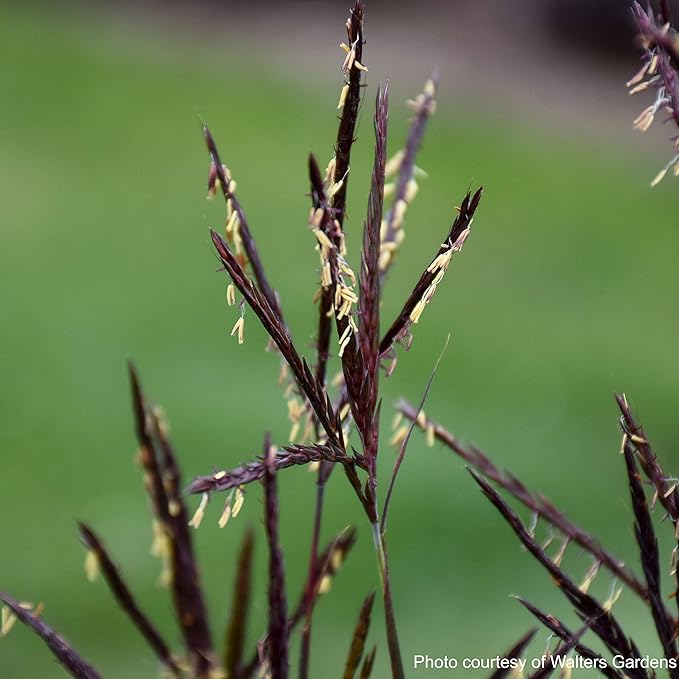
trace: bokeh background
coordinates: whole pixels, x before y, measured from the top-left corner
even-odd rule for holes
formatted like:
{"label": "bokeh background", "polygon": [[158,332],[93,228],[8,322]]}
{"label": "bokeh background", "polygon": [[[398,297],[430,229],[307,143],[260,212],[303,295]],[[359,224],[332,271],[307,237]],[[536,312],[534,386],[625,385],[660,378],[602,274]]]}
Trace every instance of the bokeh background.
{"label": "bokeh background", "polygon": [[[175,646],[180,644],[165,591],[157,586],[160,564],[148,554],[152,530],[135,454],[125,361],[134,358],[149,395],[166,409],[187,478],[248,460],[259,451],[265,428],[282,443],[289,429],[275,355],[264,353],[265,335],[250,314],[243,347],[228,335],[235,319],[206,232],[223,221],[223,206],[204,200],[208,162],[198,124],[207,120],[238,183],[240,196],[297,342],[307,350],[313,343],[317,259],[307,225],[306,155],[331,157],[347,1],[324,3],[17,3],[0,5],[0,275],[2,282],[0,361],[0,587],[21,599],[46,602],[45,617],[108,677],[155,677],[157,663],[111,600],[104,583],[87,584],[74,521],[85,518],[102,533],[142,604]],[[448,332],[453,335],[426,409],[463,439],[473,441],[601,538],[618,557],[637,566],[613,393],[625,389],[668,468],[677,468],[678,361],[677,183],[670,178],[651,191],[648,183],[669,157],[668,131],[656,126],[643,139],[630,121],[646,103],[627,96],[623,83],[638,67],[625,2],[385,2],[368,3],[365,29],[368,103],[379,81],[390,79],[392,152],[403,144],[409,113],[404,101],[418,92],[433,67],[441,69],[440,103],[418,163],[429,173],[408,216],[406,242],[386,288],[384,319],[391,319],[438,244],[467,187],[486,186],[471,238],[415,330],[414,343],[384,387],[384,440],[388,439],[391,404],[401,395],[417,401]],[[399,479],[388,532],[395,602],[407,664],[413,653],[494,656],[533,624],[509,593],[519,593],[573,623],[569,607],[472,484],[461,461],[440,447],[429,449],[417,434]],[[331,481],[324,537],[356,522],[359,542],[333,588],[316,609],[312,676],[337,676],[362,598],[377,582],[369,531],[342,477]],[[215,635],[219,639],[231,596],[235,551],[246,524],[261,530],[261,492],[254,486],[238,519],[220,532],[216,502],[196,537]],[[280,474],[283,537],[291,599],[303,583],[313,507],[313,478],[301,468]],[[46,649],[22,627],[0,642],[0,675],[7,678],[64,676]],[[372,157],[370,105],[364,105],[353,157],[347,234],[355,263]],[[641,647],[655,654],[651,621],[627,591],[616,606]],[[379,644],[377,677],[387,676],[387,656],[379,607],[371,639]],[[252,644],[264,629],[265,599],[261,581],[249,634]],[[577,574],[589,566],[572,547],[569,563]],[[386,478],[395,452],[384,446],[381,473]],[[530,654],[544,651],[548,634],[540,632]],[[611,582],[601,574],[595,592],[606,596]],[[261,538],[256,551],[260,573],[266,560]]]}

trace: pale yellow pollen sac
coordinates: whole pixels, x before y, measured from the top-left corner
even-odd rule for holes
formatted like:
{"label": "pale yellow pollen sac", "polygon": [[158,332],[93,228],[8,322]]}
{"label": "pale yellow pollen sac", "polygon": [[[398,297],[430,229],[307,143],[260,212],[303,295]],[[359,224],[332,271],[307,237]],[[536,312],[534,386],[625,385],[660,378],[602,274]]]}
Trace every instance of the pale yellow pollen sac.
{"label": "pale yellow pollen sac", "polygon": [[356,54],[354,49],[352,48],[347,54],[343,62],[342,66],[342,70],[346,75],[351,69],[355,61]]}
{"label": "pale yellow pollen sac", "polygon": [[384,192],[383,194],[385,198],[389,197],[394,194],[396,187],[394,182],[390,182],[384,185]]}
{"label": "pale yellow pollen sac", "polygon": [[635,119],[633,124],[634,128],[642,132],[646,132],[651,126],[654,120],[655,115],[654,106],[649,106]]}
{"label": "pale yellow pollen sac", "polygon": [[322,230],[317,228],[318,229],[314,229],[314,233],[321,248],[328,251],[334,248],[334,244]]}
{"label": "pale yellow pollen sac", "polygon": [[361,71],[367,72],[368,68],[360,62],[358,60],[354,60],[353,66],[357,69]]}
{"label": "pale yellow pollen sac", "polygon": [[356,59],[356,49],[358,42],[358,36],[352,44],[347,52],[341,68],[345,74],[349,72],[353,66]]}
{"label": "pale yellow pollen sac", "polygon": [[412,177],[408,182],[406,187],[405,200],[410,203],[414,200],[417,194],[419,187],[418,182]]}
{"label": "pale yellow pollen sac", "polygon": [[216,480],[220,480],[227,476],[227,472],[223,470],[222,470],[217,472],[212,477]]}
{"label": "pale yellow pollen sac", "polygon": [[[340,251],[340,255],[344,256],[347,254],[347,250],[345,237],[343,232],[340,231],[340,245],[339,249]],[[340,230],[339,222],[335,218],[334,222],[336,229]]]}
{"label": "pale yellow pollen sac", "polygon": [[349,85],[345,84],[342,89],[341,91],[337,109],[341,109],[344,105],[349,92]]}
{"label": "pale yellow pollen sac", "polygon": [[351,326],[347,325],[347,326],[343,332],[339,340],[340,345],[342,345],[350,336],[352,332],[352,330]]}
{"label": "pale yellow pollen sac", "polygon": [[649,80],[643,81],[633,87],[629,91],[629,95],[633,95],[645,90],[653,83],[653,78]]}
{"label": "pale yellow pollen sac", "polygon": [[654,75],[657,69],[658,63],[658,54],[654,53],[648,66],[647,71],[648,75],[652,76],[653,75]]}
{"label": "pale yellow pollen sac", "polygon": [[220,528],[224,528],[228,522],[232,515],[231,499],[229,498],[226,503],[223,511],[218,521],[218,525]]}
{"label": "pale yellow pollen sac", "polygon": [[341,285],[340,288],[340,293],[342,297],[352,303],[357,303],[358,299],[357,295],[351,289],[345,285]]}
{"label": "pale yellow pollen sac", "polygon": [[209,495],[207,492],[203,492],[200,503],[196,511],[190,521],[188,525],[194,528],[194,529],[198,529],[203,519],[205,514],[205,510],[209,500]]}
{"label": "pale yellow pollen sac", "polygon": [[405,156],[405,151],[401,149],[389,159],[385,166],[385,176],[390,177],[394,175],[399,171]]}
{"label": "pale yellow pollen sac", "polygon": [[453,252],[453,248],[449,247],[444,253],[438,254],[428,267],[426,271],[430,273],[436,272],[440,270],[445,270],[448,266],[452,257]]}
{"label": "pale yellow pollen sac", "polygon": [[669,168],[665,167],[654,177],[650,183],[650,186],[653,187],[657,186],[664,178],[666,175]]}
{"label": "pale yellow pollen sac", "polygon": [[335,388],[337,388],[341,387],[344,383],[344,375],[342,371],[338,371],[333,377],[331,381],[331,385]]}
{"label": "pale yellow pollen sac", "polygon": [[331,568],[337,571],[341,566],[344,560],[344,552],[340,549],[336,549],[332,551],[330,563]]}
{"label": "pale yellow pollen sac", "polygon": [[233,505],[233,509],[232,515],[235,519],[240,512],[243,506],[244,502],[245,496],[244,492],[240,486],[238,486],[235,491],[235,495]]}
{"label": "pale yellow pollen sac", "polygon": [[236,296],[235,287],[231,282],[227,287],[227,291],[226,295],[227,299],[227,304],[230,306],[234,306],[236,303]]}
{"label": "pale yellow pollen sac", "polygon": [[325,173],[325,182],[327,183],[331,182],[334,178],[335,171],[336,167],[336,158],[334,155],[329,162],[326,168]]}
{"label": "pale yellow pollen sac", "polygon": [[343,49],[344,52],[348,54],[349,53],[351,48],[346,43],[342,42],[339,45],[341,49]]}
{"label": "pale yellow pollen sac", "polygon": [[84,565],[86,577],[89,582],[94,582],[98,578],[99,572],[99,559],[96,553],[93,549],[88,549],[86,553]]}
{"label": "pale yellow pollen sac", "polygon": [[344,183],[344,179],[340,179],[338,182],[334,182],[328,189],[327,194],[328,199],[333,198],[342,187]]}
{"label": "pale yellow pollen sac", "polygon": [[349,415],[351,408],[349,403],[345,403],[343,407],[341,409],[339,414],[340,420],[343,420]]}
{"label": "pale yellow pollen sac", "polygon": [[433,80],[428,79],[425,83],[423,90],[424,94],[430,97],[435,96],[436,92],[436,86]]}
{"label": "pale yellow pollen sac", "polygon": [[17,618],[13,611],[7,606],[3,606],[0,615],[0,636],[5,637],[11,630],[16,622]]}
{"label": "pale yellow pollen sac", "polygon": [[424,310],[426,303],[422,299],[417,302],[410,315],[409,318],[412,323],[417,324]]}
{"label": "pale yellow pollen sac", "polygon": [[348,299],[344,298],[340,305],[336,310],[336,319],[341,320],[350,315],[352,308],[352,301]]}
{"label": "pale yellow pollen sac", "polygon": [[627,81],[626,86],[628,89],[633,86],[640,82],[646,75],[649,69],[650,63],[644,63],[640,69],[635,74],[631,79]]}
{"label": "pale yellow pollen sac", "polygon": [[405,439],[408,433],[409,428],[406,425],[400,426],[392,436],[389,442],[389,445],[395,447],[400,446]]}
{"label": "pale yellow pollen sac", "polygon": [[309,473],[313,473],[318,471],[320,467],[320,461],[313,461],[308,464],[308,469]]}
{"label": "pale yellow pollen sac", "polygon": [[424,429],[427,425],[427,420],[425,412],[421,410],[417,413],[416,423],[420,428]]}
{"label": "pale yellow pollen sac", "polygon": [[403,420],[403,414],[399,411],[397,411],[394,416],[391,423],[391,430],[394,431],[400,426]]}
{"label": "pale yellow pollen sac", "polygon": [[244,344],[244,317],[240,316],[236,322],[230,334],[232,336],[237,335],[239,344]]}
{"label": "pale yellow pollen sac", "polygon": [[347,347],[351,339],[351,334],[350,334],[346,336],[346,337],[340,344],[338,355],[341,359],[342,358]]}
{"label": "pale yellow pollen sac", "polygon": [[225,229],[227,235],[232,235],[236,228],[239,223],[238,213],[234,211],[231,214],[226,224]]}
{"label": "pale yellow pollen sac", "polygon": [[180,503],[177,500],[173,499],[168,502],[168,510],[169,514],[173,517],[178,517],[181,512],[182,508]]}
{"label": "pale yellow pollen sac", "polygon": [[380,227],[380,233],[381,247],[385,245],[384,241],[387,236],[388,228],[388,223],[386,219],[382,219]]}
{"label": "pale yellow pollen sac", "polygon": [[394,205],[393,210],[393,217],[392,217],[394,228],[397,229],[401,228],[405,215],[408,205],[405,199],[398,199]]}
{"label": "pale yellow pollen sac", "polygon": [[329,261],[326,261],[323,265],[321,272],[321,285],[323,288],[327,288],[331,286],[332,282],[331,267]]}
{"label": "pale yellow pollen sac", "polygon": [[321,226],[325,212],[321,207],[311,211],[310,224],[314,229],[318,229]]}
{"label": "pale yellow pollen sac", "polygon": [[461,250],[468,237],[470,233],[472,222],[473,224],[473,219],[470,219],[468,226],[462,231],[452,246],[452,250],[457,251]]}
{"label": "pale yellow pollen sac", "polygon": [[322,577],[318,587],[319,594],[325,594],[329,592],[331,588],[332,584],[332,575],[327,574]]}
{"label": "pale yellow pollen sac", "polygon": [[391,252],[387,251],[382,251],[379,256],[378,267],[381,271],[385,271],[391,262],[392,256]]}
{"label": "pale yellow pollen sac", "polygon": [[426,443],[428,447],[434,447],[435,443],[435,431],[433,423],[429,423],[426,428]]}
{"label": "pale yellow pollen sac", "polygon": [[229,195],[233,195],[235,193],[237,186],[237,184],[235,180],[231,179],[229,182],[228,187],[228,191]]}

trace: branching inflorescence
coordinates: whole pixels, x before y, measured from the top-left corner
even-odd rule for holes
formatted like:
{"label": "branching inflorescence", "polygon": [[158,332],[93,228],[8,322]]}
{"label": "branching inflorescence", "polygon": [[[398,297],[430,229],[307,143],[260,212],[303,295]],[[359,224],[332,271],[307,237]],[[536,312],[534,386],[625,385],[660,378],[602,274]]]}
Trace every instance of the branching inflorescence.
{"label": "branching inflorescence", "polygon": [[[403,241],[406,212],[416,195],[421,171],[415,163],[428,120],[436,108],[436,75],[427,81],[423,91],[409,103],[414,112],[404,149],[387,158],[388,85],[377,87],[373,120],[375,148],[359,268],[356,273],[348,260],[344,229],[352,153],[368,70],[364,60],[364,6],[356,0],[346,24],[346,42],[341,43],[343,80],[339,100],[339,123],[332,156],[324,172],[312,154],[308,160],[311,205],[308,223],[319,255],[318,326],[314,358],[307,360],[296,346],[283,314],[283,306],[268,276],[230,170],[224,165],[214,138],[205,125],[204,135],[209,155],[208,198],[221,193],[225,206],[224,230],[211,230],[211,238],[228,280],[226,300],[239,308],[231,334],[244,343],[247,308],[254,314],[270,337],[269,347],[279,354],[292,429],[289,444],[274,446],[267,436],[261,456],[234,469],[224,469],[194,480],[187,490],[203,497],[190,519],[182,495],[179,468],[160,412],[148,405],[133,367],[130,374],[140,461],[153,512],[154,552],[163,560],[162,582],[170,588],[185,650],[176,655],[137,602],[101,538],[88,526],[80,523],[80,535],[87,549],[87,576],[102,575],[120,607],[142,635],[168,675],[210,678],[224,676],[246,679],[260,672],[275,679],[288,677],[292,630],[302,623],[298,669],[301,679],[308,678],[313,609],[354,541],[354,529],[345,530],[323,550],[320,543],[325,487],[335,466],[340,465],[371,526],[386,619],[387,641],[393,678],[404,676],[391,591],[385,536],[386,514],[399,464],[395,466],[386,503],[381,507],[377,492],[380,413],[380,373],[394,370],[397,343],[409,347],[411,326],[417,323],[443,278],[454,254],[463,249],[482,191],[465,195],[449,230],[397,316],[383,331],[379,312],[387,274]],[[269,551],[268,600],[268,630],[251,656],[245,655],[245,626],[250,603],[253,536],[247,533],[240,552],[233,607],[227,627],[226,644],[221,656],[215,649],[190,532],[201,525],[212,493],[228,493],[217,522],[222,527],[241,510],[245,486],[257,482],[263,484],[266,538]],[[289,613],[283,554],[279,544],[277,474],[288,467],[307,465],[315,471],[317,488],[307,578],[298,602]],[[370,676],[377,649],[366,650],[374,594],[364,601],[349,650],[344,677]],[[97,676],[64,645],[56,645],[36,612],[21,608],[6,596],[8,621],[17,616],[44,638],[73,676]],[[328,367],[337,359],[340,371],[329,380]],[[355,430],[358,443],[349,443]]]}
{"label": "branching inflorescence", "polygon": [[[312,154],[309,158],[311,208],[309,222],[320,260],[319,317],[314,368],[299,353],[283,320],[280,303],[270,287],[259,261],[250,261],[250,252],[257,253],[249,230],[243,235],[244,214],[224,184],[232,181],[226,168],[213,167],[220,159],[212,134],[204,130],[211,158],[209,189],[213,194],[219,182],[227,205],[226,238],[214,231],[211,236],[224,269],[244,302],[260,321],[284,362],[284,375],[291,375],[287,390],[293,433],[298,434],[300,420],[305,419],[304,438],[233,470],[224,470],[193,480],[188,491],[203,494],[200,513],[210,493],[238,488],[267,476],[269,470],[310,463],[317,466],[317,497],[312,533],[309,574],[314,573],[325,485],[335,465],[340,464],[372,527],[386,617],[387,637],[393,677],[404,676],[390,586],[383,516],[377,493],[380,405],[380,369],[389,372],[395,367],[396,344],[409,345],[411,325],[417,323],[443,278],[454,254],[462,250],[483,191],[465,195],[449,231],[397,316],[381,335],[380,303],[386,275],[403,240],[406,209],[417,193],[416,157],[428,119],[435,110],[436,77],[427,81],[423,92],[410,103],[414,113],[404,150],[387,159],[388,86],[377,87],[374,115],[375,152],[358,276],[348,261],[344,230],[351,155],[367,68],[364,63],[363,4],[357,1],[346,24],[347,42],[341,45],[345,53],[342,69],[344,79],[338,104],[341,114],[333,155],[324,172]],[[312,605],[307,607],[300,657],[300,677],[308,676]],[[338,376],[329,382],[326,372],[334,353],[341,364]],[[361,443],[357,450],[348,443],[353,426]],[[241,233],[237,238],[232,224],[241,224]],[[385,195],[393,195],[391,205],[385,206]],[[228,292],[229,302],[236,303],[235,294]],[[242,310],[236,329],[242,328]],[[307,596],[313,594],[307,582]]]}
{"label": "branching inflorescence", "polygon": [[[288,443],[274,446],[267,433],[261,455],[233,469],[222,469],[192,480],[187,491],[202,497],[191,519],[186,508],[178,462],[160,411],[147,402],[134,367],[129,368],[139,459],[153,514],[153,553],[162,559],[161,583],[169,588],[184,650],[175,653],[137,601],[104,543],[91,526],[79,523],[88,579],[102,575],[119,606],[145,640],[167,676],[206,679],[288,678],[293,655],[293,633],[301,626],[297,668],[300,679],[309,678],[313,614],[319,597],[325,593],[355,541],[355,529],[348,527],[322,548],[320,544],[325,488],[335,467],[340,466],[370,525],[378,569],[392,679],[405,677],[392,597],[386,534],[388,511],[397,476],[414,429],[422,429],[430,446],[439,443],[464,460],[473,478],[531,556],[545,569],[583,623],[575,632],[561,620],[518,596],[518,602],[546,628],[557,644],[544,654],[552,659],[531,675],[535,679],[550,676],[564,659],[575,654],[609,679],[649,679],[656,675],[612,609],[625,586],[648,608],[663,654],[669,677],[679,678],[677,614],[668,607],[661,586],[662,563],[651,511],[659,503],[677,541],[679,534],[679,484],[664,471],[623,395],[616,396],[621,415],[622,444],[643,578],[636,575],[596,539],[473,445],[465,445],[422,410],[436,370],[432,374],[417,407],[400,400],[394,435],[390,443],[400,447],[384,499],[378,496],[378,466],[380,447],[380,372],[389,375],[396,367],[397,345],[409,348],[412,330],[441,284],[453,257],[464,247],[483,189],[466,193],[446,234],[395,319],[381,327],[380,308],[387,277],[403,239],[406,211],[418,192],[416,157],[428,122],[436,107],[436,74],[410,104],[414,113],[404,148],[388,158],[388,86],[377,87],[373,120],[375,149],[358,276],[348,261],[344,230],[351,158],[365,82],[363,3],[357,0],[346,23],[339,124],[332,157],[324,172],[312,154],[308,162],[311,207],[308,221],[319,257],[318,322],[314,356],[309,363],[297,347],[283,315],[282,303],[269,280],[229,169],[224,165],[211,132],[203,127],[209,155],[208,197],[221,193],[225,203],[225,229],[211,231],[212,241],[227,277],[227,303],[239,309],[231,334],[244,342],[246,308],[260,321],[281,361],[280,384],[284,387],[292,427]],[[213,493],[227,493],[217,524],[222,528],[241,511],[246,485],[262,483],[266,545],[268,549],[267,629],[248,653],[246,628],[252,607],[254,533],[247,529],[238,555],[231,607],[221,650],[214,645],[190,529],[200,527]],[[316,491],[306,581],[294,605],[290,604],[279,526],[278,473],[299,465],[315,471]],[[679,50],[665,1],[660,18],[634,4],[645,52],[643,68],[629,83],[632,92],[655,86],[658,98],[634,123],[645,131],[663,107],[679,125]],[[74,677],[97,679],[100,675],[40,617],[43,609],[2,594],[2,636],[19,620],[41,637],[64,668]],[[378,649],[367,645],[375,592],[364,598],[349,645],[343,678],[370,678]],[[590,567],[577,579],[567,573],[562,563],[567,549],[576,545],[593,560]],[[500,657],[505,662],[490,678],[507,677],[512,661],[522,656],[536,633],[531,629]],[[607,571],[616,581],[603,602],[589,591],[599,571]],[[629,663],[618,666],[582,640],[592,632],[606,652]],[[530,511],[531,519],[525,522],[505,499],[506,495]],[[673,581],[679,582],[676,546],[671,559]],[[665,168],[679,173],[679,152]],[[327,370],[333,361],[339,362],[337,375],[330,380]],[[651,489],[651,501],[647,499],[642,473]],[[537,538],[541,524],[547,528],[546,538]]]}
{"label": "branching inflorescence", "polygon": [[[626,83],[631,95],[650,89],[655,92],[654,101],[641,112],[634,122],[634,127],[644,133],[649,129],[659,112],[667,114],[666,122],[670,122],[679,129],[679,38],[676,31],[672,26],[668,3],[663,1],[660,15],[656,17],[650,7],[646,10],[637,2],[633,2],[633,12],[639,31],[639,36],[643,52],[641,69]],[[679,133],[672,136],[674,153],[671,159],[652,180],[651,185],[655,187],[671,170],[675,176],[679,174]]]}

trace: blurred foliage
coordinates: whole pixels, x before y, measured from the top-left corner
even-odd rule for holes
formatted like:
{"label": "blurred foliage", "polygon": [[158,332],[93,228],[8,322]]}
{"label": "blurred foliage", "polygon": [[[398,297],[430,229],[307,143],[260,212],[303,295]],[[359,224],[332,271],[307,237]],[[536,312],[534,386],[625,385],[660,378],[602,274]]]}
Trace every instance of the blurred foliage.
{"label": "blurred foliage", "polygon": [[[45,601],[45,617],[108,676],[153,677],[156,662],[113,604],[103,584],[86,584],[74,521],[85,518],[102,533],[143,604],[176,646],[178,639],[165,594],[156,585],[161,565],[149,556],[151,529],[135,453],[124,360],[134,357],[148,393],[166,408],[187,480],[216,466],[236,465],[258,452],[265,427],[281,442],[288,436],[284,402],[276,384],[277,358],[263,352],[265,337],[250,314],[243,347],[228,336],[236,311],[225,306],[225,282],[208,242],[207,227],[221,225],[222,205],[205,203],[206,157],[198,121],[208,121],[239,184],[239,194],[298,344],[310,347],[316,316],[311,300],[317,281],[317,259],[307,225],[306,155],[312,149],[323,159],[331,155],[339,71],[329,62],[326,82],[292,85],[271,68],[223,49],[108,23],[101,17],[2,6],[0,136],[0,275],[2,279],[0,537],[0,587],[23,599]],[[554,131],[507,122],[448,101],[445,92],[419,163],[429,174],[408,217],[407,237],[388,285],[383,317],[390,319],[436,248],[469,184],[487,187],[470,240],[415,330],[414,345],[385,387],[385,441],[392,402],[401,394],[417,400],[448,331],[453,339],[430,396],[427,412],[465,439],[473,439],[533,488],[544,492],[627,561],[636,559],[612,391],[625,389],[670,470],[679,468],[675,419],[679,403],[676,186],[670,179],[651,193],[645,181],[657,171],[658,159]],[[407,665],[412,653],[494,655],[519,637],[533,621],[506,595],[520,592],[550,612],[563,613],[568,608],[471,482],[459,461],[415,436],[396,490],[389,535],[395,601]],[[344,658],[360,602],[377,583],[369,533],[340,474],[331,482],[325,536],[358,521],[360,542],[318,611],[311,670]],[[226,615],[236,547],[244,524],[260,525],[260,489],[251,488],[242,515],[223,532],[215,527],[220,511],[215,502],[196,537],[217,638]],[[281,474],[283,535],[291,590],[297,592],[305,574],[313,496],[312,478],[301,469]],[[16,629],[0,643],[0,665],[4,677],[62,677],[47,650],[24,629]],[[372,133],[365,109],[350,181],[349,240],[356,252],[367,196]],[[402,144],[408,113],[402,102],[420,87],[392,82],[391,150]],[[654,635],[630,593],[617,604],[642,645]],[[380,615],[374,636],[379,645],[377,677],[387,662]],[[263,628],[264,602],[260,585],[259,619],[249,632],[253,641]],[[389,472],[394,452],[384,446],[382,476]],[[541,631],[534,650],[541,653],[547,638]],[[386,74],[369,73],[371,87]]]}

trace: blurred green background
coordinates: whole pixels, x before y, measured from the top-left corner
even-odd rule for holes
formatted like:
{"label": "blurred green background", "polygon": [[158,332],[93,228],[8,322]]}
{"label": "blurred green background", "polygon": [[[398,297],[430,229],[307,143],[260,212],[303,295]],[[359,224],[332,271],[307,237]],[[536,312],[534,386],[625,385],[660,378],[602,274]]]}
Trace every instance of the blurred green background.
{"label": "blurred green background", "polygon": [[[276,34],[270,50],[257,22],[232,24],[225,13],[190,25],[142,13],[33,5],[0,6],[0,196],[0,273],[2,284],[0,363],[0,587],[20,599],[46,602],[45,617],[108,677],[154,677],[157,663],[112,601],[103,582],[86,583],[74,521],[84,518],[100,531],[142,604],[176,648],[180,644],[166,592],[157,586],[160,564],[148,554],[152,530],[135,454],[125,361],[134,358],[148,393],[168,414],[186,478],[248,460],[259,451],[265,428],[281,443],[288,433],[284,400],[276,384],[278,364],[252,314],[247,315],[245,345],[228,336],[237,312],[225,306],[225,282],[208,241],[207,227],[222,224],[223,205],[204,201],[208,164],[198,122],[207,120],[236,179],[242,203],[298,344],[310,356],[316,317],[312,297],[319,275],[307,218],[306,154],[312,149],[323,161],[332,155],[345,2],[328,9],[330,41],[320,50],[300,53],[295,37]],[[471,238],[415,330],[414,344],[384,387],[385,443],[394,400],[403,395],[417,401],[448,331],[453,335],[426,409],[464,440],[472,440],[595,534],[638,572],[612,393],[625,389],[669,469],[679,467],[675,426],[679,400],[676,232],[677,184],[670,178],[652,192],[647,185],[670,151],[661,131],[647,147],[634,140],[622,80],[636,62],[602,72],[598,91],[590,69],[582,91],[571,77],[573,109],[550,110],[544,92],[509,62],[504,75],[513,96],[483,90],[483,69],[473,75],[477,90],[456,86],[457,73],[474,71],[474,56],[443,71],[441,102],[418,163],[429,173],[407,218],[407,237],[386,291],[382,317],[391,319],[438,245],[467,187],[486,186]],[[388,533],[395,600],[406,664],[414,653],[491,656],[503,651],[533,623],[508,594],[518,593],[573,623],[569,607],[472,484],[460,460],[415,436],[397,486]],[[323,537],[356,522],[359,543],[317,613],[312,654],[313,676],[338,676],[361,600],[377,583],[369,530],[340,475],[332,479]],[[252,487],[240,517],[219,531],[217,501],[196,536],[215,637],[220,638],[231,594],[235,552],[245,525],[258,528],[258,568],[264,568],[260,490]],[[367,103],[378,81],[391,77],[390,150],[402,145],[409,113],[403,102],[417,92],[433,63],[420,53],[416,64],[369,56],[373,47],[391,39],[369,15],[366,22],[368,77]],[[304,579],[313,504],[313,478],[301,468],[281,473],[282,527],[291,599],[295,599]],[[0,642],[1,677],[64,677],[43,644],[21,627]],[[365,104],[351,170],[348,235],[354,263],[368,191],[372,135],[369,104]],[[626,591],[616,606],[643,649],[655,654],[651,620]],[[371,638],[379,647],[376,677],[387,676],[387,657],[379,606]],[[249,634],[252,644],[264,629],[265,601],[261,582]],[[570,564],[578,577],[588,566],[573,547]],[[387,478],[395,451],[382,449],[382,480]],[[531,654],[544,650],[548,634],[540,631]],[[611,583],[601,574],[595,590],[605,596]],[[521,101],[545,103],[529,115]],[[587,99],[591,90],[617,97]]]}

